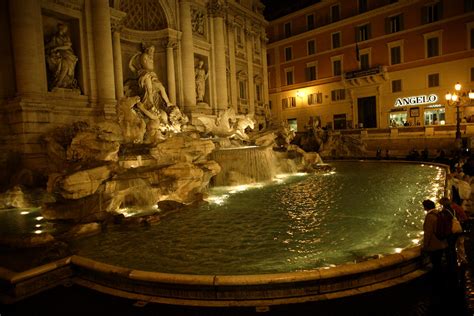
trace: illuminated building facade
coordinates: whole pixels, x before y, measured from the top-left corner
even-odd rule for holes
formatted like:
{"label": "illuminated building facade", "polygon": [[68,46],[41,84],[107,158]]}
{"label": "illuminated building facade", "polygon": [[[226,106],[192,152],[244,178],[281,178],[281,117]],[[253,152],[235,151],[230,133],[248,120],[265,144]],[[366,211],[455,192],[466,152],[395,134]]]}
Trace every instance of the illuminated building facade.
{"label": "illuminated building facade", "polygon": [[[316,124],[336,130],[363,128],[376,128],[383,129],[389,127],[451,125],[456,124],[456,107],[447,105],[445,95],[458,81],[467,92],[474,87],[474,0],[441,1],[421,0],[351,0],[345,1],[323,0],[318,3],[270,22],[266,32],[270,40],[267,47],[270,103],[273,114],[281,120],[286,120],[298,131],[304,131],[307,126]],[[466,102],[460,105],[463,122],[474,122],[474,103]]]}

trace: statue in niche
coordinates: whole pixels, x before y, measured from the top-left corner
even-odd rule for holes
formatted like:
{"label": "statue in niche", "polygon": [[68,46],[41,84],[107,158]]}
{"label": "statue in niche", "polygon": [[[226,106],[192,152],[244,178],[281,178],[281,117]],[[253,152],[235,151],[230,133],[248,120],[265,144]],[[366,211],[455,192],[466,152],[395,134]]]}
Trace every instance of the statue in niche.
{"label": "statue in niche", "polygon": [[167,94],[163,85],[154,70],[154,55],[155,47],[152,45],[148,47],[143,47],[143,51],[136,54],[130,60],[129,66],[132,71],[138,75],[138,85],[143,91],[142,102],[148,109],[155,107],[159,109],[163,107],[163,101],[166,107],[171,105]]}
{"label": "statue in niche", "polygon": [[198,64],[195,69],[195,74],[196,96],[196,100],[199,104],[200,103],[204,102],[205,91],[206,87],[206,81],[208,77],[208,74],[204,68],[204,62],[203,60],[199,60]]}
{"label": "statue in niche", "polygon": [[141,95],[141,102],[136,103],[138,108],[148,120],[146,129],[145,142],[150,143],[155,143],[160,140],[165,139],[168,132],[174,132],[176,133],[181,131],[181,125],[187,124],[188,120],[187,116],[182,114],[179,108],[171,103],[164,87],[154,70],[154,53],[155,49],[153,45],[148,47],[143,46],[142,52],[138,52],[130,59],[129,66],[132,72],[136,74],[138,78],[136,84],[130,81],[125,84],[125,88],[129,96],[136,94]]}
{"label": "statue in niche", "polygon": [[50,89],[58,88],[77,89],[77,81],[74,76],[75,68],[78,59],[72,48],[72,43],[68,33],[68,26],[58,22],[57,28],[57,32],[52,36],[50,40],[45,46],[46,61],[48,66],[49,73],[51,74],[51,78],[49,78],[49,83]]}

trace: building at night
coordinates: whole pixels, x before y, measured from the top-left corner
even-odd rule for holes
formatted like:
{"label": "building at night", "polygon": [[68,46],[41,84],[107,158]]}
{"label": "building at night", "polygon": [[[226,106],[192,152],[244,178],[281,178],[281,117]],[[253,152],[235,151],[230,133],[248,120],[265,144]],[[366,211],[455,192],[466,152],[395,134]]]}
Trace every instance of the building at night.
{"label": "building at night", "polygon": [[[367,0],[353,0],[347,1],[323,0],[308,7],[270,21],[267,31],[269,42],[267,47],[270,101],[273,114],[281,120],[287,120],[296,131],[305,131],[307,127],[315,124],[335,130],[358,129],[385,129],[389,127],[418,126],[427,128],[423,135],[439,131],[442,125],[456,126],[456,111],[470,134],[469,122],[474,122],[474,108],[467,95],[474,86],[474,1],[466,0],[447,1]],[[459,82],[462,86],[461,91],[466,93],[461,103],[447,104],[445,97],[448,91],[454,91],[454,85]]]}

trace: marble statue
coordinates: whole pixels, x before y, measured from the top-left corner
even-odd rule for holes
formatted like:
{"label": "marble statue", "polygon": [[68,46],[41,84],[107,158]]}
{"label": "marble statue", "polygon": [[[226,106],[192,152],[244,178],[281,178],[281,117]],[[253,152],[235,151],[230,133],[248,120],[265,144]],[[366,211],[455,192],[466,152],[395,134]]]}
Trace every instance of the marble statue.
{"label": "marble statue", "polygon": [[248,127],[252,129],[254,128],[255,122],[253,118],[249,115],[236,115],[233,108],[229,107],[229,108],[221,112],[217,116],[203,115],[197,116],[196,118],[198,122],[195,125],[199,131],[208,134],[219,137],[236,138],[242,140],[248,140],[249,138],[245,131]]}
{"label": "marble statue", "polygon": [[238,117],[236,122],[235,125],[235,132],[233,136],[242,140],[249,140],[249,136],[245,133],[247,128],[254,129],[255,125],[255,120],[249,115],[243,115],[242,117]]}
{"label": "marble statue", "polygon": [[78,59],[72,48],[72,43],[68,33],[68,26],[58,22],[57,29],[57,33],[53,35],[49,42],[45,46],[46,61],[48,66],[49,73],[51,74],[51,78],[49,80],[50,89],[59,88],[77,89],[77,82],[74,76],[75,68]]}
{"label": "marble statue", "polygon": [[142,143],[145,134],[146,128],[146,124],[140,112],[136,110],[136,106],[140,101],[140,96],[135,96],[133,97],[126,97],[119,100],[117,107],[118,121],[122,131],[123,138],[125,143]]}
{"label": "marble statue", "polygon": [[138,74],[138,84],[143,93],[142,92],[141,102],[145,105],[148,110],[155,106],[158,110],[162,108],[162,103],[164,102],[166,107],[172,105],[169,99],[165,89],[154,70],[154,54],[155,48],[153,45],[148,47],[144,47],[142,52],[137,53],[131,58],[129,66],[133,73]]}
{"label": "marble statue", "polygon": [[195,75],[196,95],[196,99],[198,103],[204,102],[205,91],[206,87],[206,81],[208,77],[208,73],[205,71],[204,66],[204,62],[203,60],[199,60],[197,67],[195,69]]}
{"label": "marble statue", "polygon": [[171,103],[164,87],[154,70],[154,46],[144,47],[142,52],[138,52],[130,59],[129,66],[130,70],[138,76],[138,82],[134,84],[130,82],[126,82],[127,95],[132,96],[137,93],[141,96],[137,106],[146,119],[146,134],[143,140],[148,143],[156,143],[161,140],[165,139],[168,132],[172,132],[177,133],[181,131],[181,125],[187,124],[188,118],[181,112],[179,108]]}

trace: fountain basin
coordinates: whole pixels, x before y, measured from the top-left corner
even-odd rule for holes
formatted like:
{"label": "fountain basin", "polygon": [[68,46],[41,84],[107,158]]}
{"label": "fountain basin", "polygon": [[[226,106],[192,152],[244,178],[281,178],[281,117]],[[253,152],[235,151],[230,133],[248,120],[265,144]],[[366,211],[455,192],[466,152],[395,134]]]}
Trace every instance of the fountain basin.
{"label": "fountain basin", "polygon": [[[69,264],[74,275],[71,280],[76,283],[102,292],[138,300],[171,304],[206,306],[253,306],[294,303],[328,299],[358,294],[387,287],[419,277],[426,272],[426,259],[420,256],[420,246],[406,246],[407,241],[403,241],[396,253],[384,253],[379,256],[371,256],[370,251],[364,261],[356,261],[334,265],[317,266],[313,257],[312,268],[305,265],[274,274],[268,271],[280,271],[279,268],[252,272],[245,271],[239,275],[221,271],[217,268],[215,273],[202,271],[195,273],[170,273],[165,271],[144,269],[131,262],[127,263],[120,257],[116,260],[100,260],[94,255],[82,254],[70,257]],[[415,232],[420,230],[423,213],[420,206],[421,199],[429,197],[434,199],[445,192],[443,185],[414,198],[411,202],[420,213],[416,214],[417,223],[407,223]],[[420,186],[413,172],[408,175],[418,189]],[[16,288],[11,275],[5,275],[6,281]],[[441,167],[436,167],[436,173],[445,172]],[[444,184],[444,178],[435,180]],[[427,176],[422,174],[420,179],[425,180]],[[383,176],[389,175],[384,171]],[[413,209],[407,213],[414,213]],[[134,243],[137,249],[139,244]]]}

